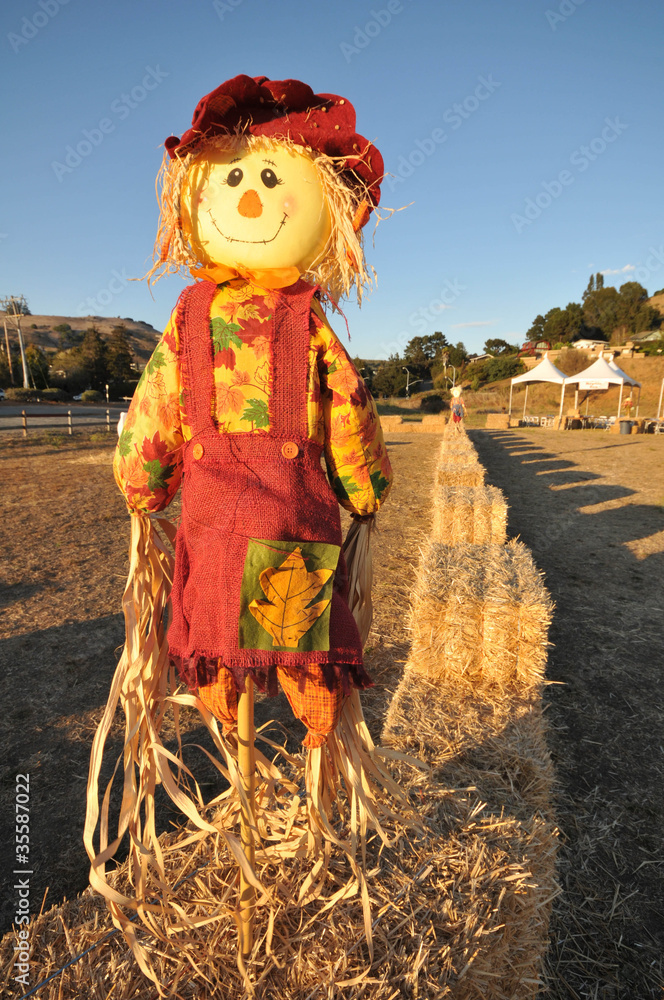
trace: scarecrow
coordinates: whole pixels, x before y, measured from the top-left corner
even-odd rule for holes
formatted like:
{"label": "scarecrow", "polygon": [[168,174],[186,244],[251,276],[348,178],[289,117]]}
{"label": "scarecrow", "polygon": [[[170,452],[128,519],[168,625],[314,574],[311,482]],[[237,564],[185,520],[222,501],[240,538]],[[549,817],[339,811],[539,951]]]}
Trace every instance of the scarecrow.
{"label": "scarecrow", "polygon": [[[245,890],[258,886],[251,870],[257,820],[254,814],[253,687],[275,695],[280,684],[307,731],[306,789],[311,833],[338,841],[330,820],[340,778],[346,778],[354,824],[380,826],[377,787],[398,799],[399,791],[379,763],[362,719],[357,691],[371,684],[361,658],[370,619],[368,596],[356,574],[368,568],[370,528],[391,484],[391,470],[375,406],[348,354],[329,325],[322,305],[370,286],[360,233],[379,201],[384,162],[375,146],[355,131],[355,110],[346,98],[313,92],[304,82],[241,75],[223,84],[199,101],[189,131],[167,140],[161,179],[161,216],[151,277],[185,269],[196,279],[182,294],[135,393],[118,444],[113,469],[132,516],[132,566],[124,603],[128,639],[93,749],[85,836],[93,885],[107,895],[113,914],[131,936],[119,906],[128,900],[107,888],[103,867],[128,827],[136,842],[153,827],[151,790],[159,782],[202,832],[215,830],[177,784],[158,736],[164,703],[196,706],[225,754],[231,782],[234,774],[243,812],[242,853],[229,833],[226,838],[242,869]],[[102,814],[100,852],[93,848],[92,835],[99,816],[97,786],[101,754],[118,699],[126,713],[125,786],[118,839],[108,845],[108,796]],[[178,533],[160,514],[181,488],[182,512]],[[346,543],[342,544],[339,504],[355,519]],[[141,829],[138,817],[143,799],[149,814]],[[169,595],[171,609],[167,640],[164,633]],[[173,690],[179,678],[186,693],[168,695]],[[175,542],[174,568],[166,542]],[[344,550],[352,555],[350,579]]]}
{"label": "scarecrow", "polygon": [[459,427],[467,412],[464,401],[461,395],[462,391],[460,386],[454,386],[451,391],[452,398],[451,403],[451,412],[453,424]]}

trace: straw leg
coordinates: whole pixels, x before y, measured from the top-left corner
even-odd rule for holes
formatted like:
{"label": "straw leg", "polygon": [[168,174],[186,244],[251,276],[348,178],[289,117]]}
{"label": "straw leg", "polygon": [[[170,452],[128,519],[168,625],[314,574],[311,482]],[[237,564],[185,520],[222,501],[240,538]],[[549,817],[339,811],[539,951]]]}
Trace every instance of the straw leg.
{"label": "straw leg", "polygon": [[[243,806],[241,812],[241,840],[244,854],[253,869],[255,857],[255,848],[253,832],[254,822],[255,774],[254,727],[254,694],[253,681],[247,676],[246,681],[246,692],[238,697],[238,761],[241,780],[249,805],[249,811]],[[255,888],[247,882],[244,873],[240,872],[240,946],[243,957],[249,957],[253,946],[253,929],[255,902]]]}

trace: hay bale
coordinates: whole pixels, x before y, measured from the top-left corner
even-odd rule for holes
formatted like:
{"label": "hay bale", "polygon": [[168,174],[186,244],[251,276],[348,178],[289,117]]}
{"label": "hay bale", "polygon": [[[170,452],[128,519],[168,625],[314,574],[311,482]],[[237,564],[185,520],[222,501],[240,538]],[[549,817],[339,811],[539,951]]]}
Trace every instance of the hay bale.
{"label": "hay bale", "polygon": [[501,491],[494,487],[479,486],[475,487],[451,486],[442,486],[434,493],[433,510],[432,539],[446,545],[456,545],[465,543],[505,545],[506,539],[507,507],[504,496]]}
{"label": "hay bale", "polygon": [[436,470],[435,477],[435,487],[479,487],[484,485],[485,471],[482,465],[477,461],[470,460],[463,464],[455,464],[451,466],[439,465]]}
{"label": "hay bale", "polygon": [[482,686],[497,685],[500,689],[515,688],[523,691],[540,690],[543,682],[552,603],[529,551],[522,543],[513,540],[506,546],[461,544],[450,546],[433,542],[424,554],[412,603],[411,627],[413,638],[410,662],[413,669],[432,680],[458,684],[472,690]]}
{"label": "hay bale", "polygon": [[404,429],[407,429],[403,427],[404,422],[402,416],[388,415],[386,416],[381,416],[380,421],[383,432],[391,432]]}
{"label": "hay bale", "polygon": [[460,678],[472,688],[481,681],[480,671],[482,636],[482,593],[484,581],[484,566],[482,560],[476,557],[475,547],[467,544],[448,546],[433,542],[423,554],[412,602],[411,628],[412,632],[412,647],[410,661],[414,670],[431,680],[440,681],[455,677]]}
{"label": "hay bale", "polygon": [[422,432],[434,432],[443,431],[447,424],[447,419],[443,413],[438,414],[432,414],[424,415],[421,422],[421,428]]}
{"label": "hay bale", "polygon": [[487,413],[486,428],[495,429],[508,429],[510,425],[510,418],[508,414],[504,413]]}
{"label": "hay bale", "polygon": [[[327,906],[351,871],[343,854],[332,846],[328,860],[315,872],[304,858],[263,867],[260,877],[276,898],[272,922],[267,921],[267,907],[259,907],[256,918],[257,956],[246,962],[250,992],[236,962],[234,908],[237,892],[237,867],[221,844],[177,845],[182,833],[162,837],[171,884],[179,874],[188,879],[178,891],[178,902],[196,925],[152,943],[137,922],[137,935],[150,948],[165,995],[211,1000],[216,997],[297,1000],[321,996],[361,996],[367,1000],[394,1000],[395,996],[488,1000],[532,996],[537,970],[531,941],[546,930],[546,898],[554,892],[533,859],[551,849],[547,820],[523,817],[511,806],[504,816],[483,801],[466,776],[478,772],[467,737],[459,771],[448,770],[450,742],[445,730],[458,728],[466,714],[439,713],[431,687],[418,678],[408,689],[424,718],[409,717],[407,742],[417,730],[426,742],[429,771],[417,771],[399,762],[399,779],[426,819],[427,833],[387,850],[376,839],[368,844],[366,892],[371,902],[374,954],[366,949],[361,893],[357,890]],[[88,890],[79,898],[49,911],[31,922],[31,985],[36,985],[89,946],[99,946],[43,987],[38,995],[49,1000],[83,995],[94,1000],[147,1000],[156,996],[155,986],[145,979],[120,935],[103,940],[113,924],[101,897]],[[12,975],[14,935],[8,934],[1,943],[3,966]],[[126,863],[111,879],[120,891],[129,875]],[[501,761],[498,744],[484,760]],[[406,743],[395,733],[392,745],[399,752]],[[460,785],[449,782],[454,775],[465,778]],[[153,915],[154,924],[163,930],[160,915]],[[524,992],[529,977],[531,993]]]}
{"label": "hay bale", "polygon": [[[454,1000],[523,1000],[536,997],[543,958],[546,951],[551,904],[558,891],[555,878],[556,830],[551,808],[553,775],[539,703],[513,698],[489,699],[484,691],[469,698],[454,685],[433,684],[408,667],[388,709],[382,742],[399,752],[416,753],[433,768],[422,791],[424,810],[432,798],[437,806],[436,819],[444,815],[448,832],[441,844],[439,862],[448,876],[440,912],[458,917],[447,943],[455,962],[456,978],[441,980],[441,987],[449,982]],[[459,857],[466,857],[465,874],[457,865]],[[434,996],[447,996],[443,990]]]}

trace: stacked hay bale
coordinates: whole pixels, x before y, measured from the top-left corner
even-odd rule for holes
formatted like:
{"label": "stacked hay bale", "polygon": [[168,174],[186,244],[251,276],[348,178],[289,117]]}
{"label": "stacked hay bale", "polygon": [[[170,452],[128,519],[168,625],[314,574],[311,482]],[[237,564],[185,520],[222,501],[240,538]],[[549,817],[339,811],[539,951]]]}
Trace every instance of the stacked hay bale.
{"label": "stacked hay bale", "polygon": [[463,428],[451,426],[444,432],[440,450],[434,485],[432,539],[447,545],[453,545],[465,543],[486,544],[504,544],[506,539],[507,506],[503,494],[494,487],[485,487],[484,482],[484,470],[479,461],[475,449]]}
{"label": "stacked hay bale", "polygon": [[[538,993],[541,963],[547,944],[550,906],[557,892],[555,877],[556,832],[551,806],[552,770],[545,739],[541,704],[552,603],[529,551],[520,541],[506,542],[506,505],[501,493],[480,483],[459,486],[453,478],[461,468],[467,473],[480,463],[464,429],[448,428],[443,436],[434,491],[434,522],[430,544],[422,555],[411,612],[412,648],[404,675],[390,705],[382,740],[399,752],[416,753],[431,765],[424,808],[433,830],[446,832],[439,845],[437,876],[448,886],[440,908],[458,919],[449,942],[454,961],[444,982],[456,1000],[533,997]],[[433,922],[436,934],[450,930],[442,916]],[[467,882],[459,877],[458,858],[465,858]]]}

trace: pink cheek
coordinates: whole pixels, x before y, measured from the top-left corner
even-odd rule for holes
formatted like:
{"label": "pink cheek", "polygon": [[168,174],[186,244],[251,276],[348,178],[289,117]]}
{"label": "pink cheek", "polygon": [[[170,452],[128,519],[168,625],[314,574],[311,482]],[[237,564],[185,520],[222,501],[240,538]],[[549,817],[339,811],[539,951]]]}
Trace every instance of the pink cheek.
{"label": "pink cheek", "polygon": [[283,211],[290,216],[294,215],[297,210],[297,203],[295,198],[292,194],[288,194],[283,198],[282,205]]}

